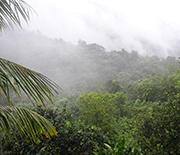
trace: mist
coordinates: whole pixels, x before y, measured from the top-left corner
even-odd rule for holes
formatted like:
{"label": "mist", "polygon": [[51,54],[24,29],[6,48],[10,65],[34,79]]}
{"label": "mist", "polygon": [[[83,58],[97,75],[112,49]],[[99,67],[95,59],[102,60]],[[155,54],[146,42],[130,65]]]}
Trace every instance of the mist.
{"label": "mist", "polygon": [[[41,76],[30,78],[33,76],[30,72],[14,70],[11,77],[6,70],[16,68],[10,62],[4,71],[2,66],[1,85],[0,104],[8,104],[3,95],[4,91],[6,96],[11,97],[12,104],[18,107],[26,107],[34,110],[49,120],[55,127],[59,136],[40,140],[40,145],[33,144],[27,145],[23,139],[19,140],[20,146],[13,137],[10,144],[6,143],[6,135],[1,137],[2,141],[4,154],[15,154],[21,152],[21,154],[57,154],[87,154],[108,152],[108,154],[112,154],[124,152],[131,154],[162,154],[162,152],[176,154],[180,153],[179,144],[179,123],[178,106],[180,98],[179,94],[180,90],[180,69],[179,64],[180,50],[180,35],[179,2],[174,0],[125,0],[30,0],[25,0],[33,7],[36,12],[32,15],[29,24],[22,23],[22,28],[16,28],[0,33],[0,57],[12,61],[30,69],[46,76],[49,80]],[[38,106],[36,110],[33,104],[34,93],[38,92],[37,97],[45,100],[51,98],[52,95],[41,97],[45,92],[46,87],[43,83],[36,82],[39,78],[43,78],[53,93],[53,81],[61,88],[57,90],[58,94],[52,98],[53,102],[57,108],[51,107],[47,105],[48,111]],[[30,102],[22,89],[22,97],[24,104],[8,85],[9,80],[13,86],[18,87],[19,84],[28,89],[28,93],[33,96]],[[14,131],[14,135],[20,136]],[[28,77],[24,77],[25,73]],[[104,145],[107,141],[108,145]]]}
{"label": "mist", "polygon": [[135,50],[142,54],[157,55],[160,57],[166,57],[169,55],[177,55],[179,51],[180,29],[180,21],[178,16],[180,12],[178,6],[179,2],[177,0],[157,1],[153,0],[149,1],[137,0],[118,1],[112,0],[99,1],[89,0],[79,0],[75,1],[69,0],[65,1],[59,0],[44,0],[46,1],[38,0],[27,0],[28,3],[34,8],[37,13],[32,16],[32,19],[28,26],[25,23],[23,27],[27,30],[32,31],[38,30],[45,36],[58,39],[61,38],[76,45],[79,39],[84,40],[89,43],[96,43],[101,45],[106,48],[107,51],[124,49],[130,52],[130,51]]}
{"label": "mist", "polygon": [[[163,72],[161,67],[166,65],[171,63],[180,64],[173,58],[167,56],[179,57],[180,41],[180,27],[178,19],[178,13],[177,2],[174,1],[163,3],[152,1],[146,2],[138,0],[135,2],[130,0],[125,2],[121,1],[101,1],[81,0],[73,1],[69,0],[65,1],[47,0],[27,0],[27,2],[36,10],[37,14],[33,14],[31,21],[28,25],[23,22],[22,29],[18,28],[2,33],[0,40],[0,53],[2,57],[44,74],[57,83],[70,94],[73,92],[96,90],[97,86],[100,88],[102,83],[109,79],[116,80],[124,79],[125,75],[128,81],[141,79],[141,72],[143,76],[151,74],[154,72]],[[132,74],[124,72],[129,66],[132,70]],[[160,64],[160,68],[154,67],[151,63]],[[135,56],[136,60],[131,57]],[[137,67],[141,68],[140,72]],[[128,63],[131,61],[132,65]],[[143,56],[142,59],[139,55]],[[150,57],[154,55],[156,57]]]}

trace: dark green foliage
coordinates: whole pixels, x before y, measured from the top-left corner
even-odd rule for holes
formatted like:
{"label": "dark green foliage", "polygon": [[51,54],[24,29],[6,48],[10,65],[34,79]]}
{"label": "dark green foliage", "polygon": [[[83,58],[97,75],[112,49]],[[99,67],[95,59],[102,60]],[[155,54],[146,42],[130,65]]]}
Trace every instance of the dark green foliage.
{"label": "dark green foliage", "polygon": [[111,138],[106,141],[108,142],[105,142],[103,147],[99,146],[96,145],[95,149],[94,150],[94,154],[97,155],[139,155],[141,153],[141,149],[139,148],[138,147],[136,142],[132,142],[132,140],[126,141],[125,138],[119,137],[115,137],[117,138]]}
{"label": "dark green foliage", "polygon": [[116,80],[117,81],[108,80],[105,84],[105,91],[106,91],[111,94],[113,94],[119,91],[121,91],[121,87],[120,82]]}
{"label": "dark green foliage", "polygon": [[174,96],[169,96],[169,101],[158,105],[154,107],[152,112],[147,114],[143,116],[139,116],[138,120],[140,120],[140,121],[137,125],[138,132],[136,134],[140,140],[139,142],[139,146],[141,147],[143,153],[146,154],[162,154],[167,155],[171,154],[175,155],[180,154],[180,125],[179,127],[180,121],[180,95],[178,94]]}
{"label": "dark green foliage", "polygon": [[162,102],[167,101],[168,98],[167,95],[168,94],[172,92],[176,93],[180,90],[176,88],[177,84],[177,81],[180,81],[180,72],[179,68],[173,68],[174,71],[172,75],[165,75],[158,73],[154,73],[148,76],[141,79],[140,78],[138,82],[133,82],[128,85],[125,88],[124,86],[124,90],[128,97],[128,99],[134,102],[138,99],[139,99],[142,101],[149,101],[156,102],[160,101]]}
{"label": "dark green foliage", "polygon": [[81,94],[78,100],[76,101],[79,102],[81,104],[80,107],[80,120],[81,120],[87,125],[95,126],[99,127],[106,133],[110,132],[111,134],[114,132],[115,124],[115,119],[114,114],[115,108],[115,104],[112,102],[111,101],[113,97],[111,94],[105,93],[104,94],[100,91],[96,92],[88,93]]}
{"label": "dark green foliage", "polygon": [[57,131],[58,131],[58,135],[57,137],[53,137],[50,139],[44,138],[43,140],[39,140],[39,144],[34,144],[28,143],[27,144],[25,140],[21,140],[19,136],[17,134],[18,140],[14,139],[12,139],[9,143],[3,140],[3,148],[4,154],[14,155],[17,154],[35,154],[40,155],[49,154],[54,155],[61,154],[65,155],[88,154],[92,154],[93,148],[94,148],[93,143],[97,143],[98,146],[102,146],[104,141],[104,137],[100,129],[99,129],[95,127],[86,127],[82,125],[81,126],[81,127],[76,126],[75,123],[71,123],[71,115],[64,109],[61,113],[56,110],[50,110],[46,111],[38,107],[37,112],[46,118],[51,121],[51,123],[55,126]]}
{"label": "dark green foliage", "polygon": [[112,94],[111,104],[112,102],[115,106],[115,110],[114,113],[117,120],[120,118],[118,117],[121,117],[126,116],[128,108],[127,110],[127,108],[125,104],[126,104],[127,97],[125,93],[121,92],[117,92],[114,94]]}
{"label": "dark green foliage", "polygon": [[[179,123],[179,106],[180,76],[179,61],[174,57],[170,56],[161,59],[156,56],[143,56],[135,51],[129,52],[123,49],[118,51],[113,51],[107,52],[104,47],[95,43],[88,44],[84,41],[79,41],[77,46],[65,42],[61,39],[49,39],[38,33],[32,33],[24,32],[24,34],[19,34],[21,40],[9,40],[14,37],[9,37],[8,50],[2,47],[1,52],[2,56],[6,57],[9,51],[11,52],[10,59],[40,71],[58,83],[64,90],[53,100],[60,111],[47,110],[38,109],[38,112],[50,120],[58,130],[58,137],[52,137],[52,139],[46,139],[39,141],[39,144],[26,144],[25,140],[13,139],[10,143],[3,141],[5,154],[81,154],[90,154],[94,153],[105,154],[115,154],[114,150],[124,151],[130,148],[132,155],[132,150],[136,150],[140,147],[144,155],[153,154],[180,154],[179,149]],[[27,105],[30,108],[29,104],[24,104],[12,94],[12,103],[23,106]],[[110,133],[111,141],[104,141],[103,133]],[[29,39],[23,47],[19,43],[24,42],[24,37]],[[22,51],[27,51],[27,53],[23,53],[24,58],[19,60],[19,55],[22,55]],[[139,141],[138,146],[134,145],[134,141]],[[66,109],[70,112],[63,110],[63,105],[66,105]],[[109,146],[109,149],[104,147],[104,142]],[[23,99],[25,103],[29,103],[29,100]],[[128,144],[130,139],[132,140],[129,147]],[[12,52],[17,47],[16,53]],[[0,102],[6,102],[3,98]],[[41,41],[41,45],[36,43]],[[4,44],[2,39],[0,43]],[[125,137],[126,141],[121,138]],[[9,42],[12,42],[10,47]]]}
{"label": "dark green foliage", "polygon": [[138,85],[138,95],[139,99],[147,101],[165,101],[168,99],[162,94],[169,90],[169,82],[167,78],[167,76],[163,76],[160,74],[155,74],[155,73],[145,78],[141,79]]}
{"label": "dark green foliage", "polygon": [[116,92],[115,94],[103,93],[101,91],[97,91],[99,92],[85,93],[81,94],[77,102],[80,103],[79,112],[79,119],[87,125],[94,125],[101,128],[104,133],[108,133],[112,136],[113,136],[119,132],[122,132],[122,130],[119,126],[118,120],[122,117],[127,115],[127,110],[128,110],[125,103],[127,99],[126,95],[122,92]]}
{"label": "dark green foliage", "polygon": [[56,105],[58,109],[63,109],[64,106],[66,106],[66,110],[71,112],[71,115],[73,115],[72,118],[75,119],[77,118],[79,109],[79,104],[75,101],[79,98],[79,94],[78,93],[76,94],[69,95],[65,98],[64,96],[64,98],[56,99],[55,105]]}
{"label": "dark green foliage", "polygon": [[[10,143],[3,141],[5,154],[17,154],[21,152],[24,154],[48,154],[90,154],[94,153],[109,154],[113,155],[115,150],[120,154],[123,150],[126,152],[130,150],[129,154],[136,154],[132,150],[142,151],[145,154],[179,154],[179,144],[180,134],[179,123],[180,111],[179,107],[180,99],[179,95],[180,89],[180,70],[175,67],[171,67],[171,74],[167,73],[166,74],[154,73],[137,81],[131,81],[126,85],[122,85],[116,80],[110,80],[106,82],[106,90],[101,89],[106,92],[98,91],[89,93],[87,92],[80,95],[72,95],[65,98],[60,98],[56,100],[56,104],[58,107],[63,109],[63,105],[65,104],[70,112],[69,114],[65,109],[60,112],[58,111],[38,109],[38,112],[43,116],[50,120],[56,128],[58,132],[58,137],[53,137],[50,139],[39,140],[39,144],[28,144],[23,140],[17,140],[13,139]],[[103,133],[110,134],[107,136],[116,137],[108,142]],[[118,88],[123,92],[113,91],[118,89],[110,89],[109,93],[107,92],[107,88]],[[133,136],[133,139],[130,146],[128,146],[128,142]],[[134,144],[135,141],[139,141],[138,146]],[[126,141],[122,140],[121,137],[125,137]],[[81,123],[78,122],[78,117]],[[107,146],[108,148],[102,147]]]}

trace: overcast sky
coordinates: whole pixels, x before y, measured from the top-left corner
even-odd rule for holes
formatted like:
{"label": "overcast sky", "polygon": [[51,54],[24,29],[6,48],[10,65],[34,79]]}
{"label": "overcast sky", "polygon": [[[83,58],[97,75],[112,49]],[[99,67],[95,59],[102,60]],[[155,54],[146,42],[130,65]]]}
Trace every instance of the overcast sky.
{"label": "overcast sky", "polygon": [[25,1],[34,8],[38,15],[34,14],[29,25],[24,25],[24,28],[28,30],[39,30],[42,34],[52,38],[61,38],[65,41],[77,44],[79,39],[86,41],[88,43],[97,43],[103,46],[108,50],[116,50],[124,48],[127,50],[137,50],[143,53],[143,49],[142,44],[138,41],[146,41],[154,45],[161,46],[166,51],[171,48],[172,44],[180,39],[180,0],[27,0]]}

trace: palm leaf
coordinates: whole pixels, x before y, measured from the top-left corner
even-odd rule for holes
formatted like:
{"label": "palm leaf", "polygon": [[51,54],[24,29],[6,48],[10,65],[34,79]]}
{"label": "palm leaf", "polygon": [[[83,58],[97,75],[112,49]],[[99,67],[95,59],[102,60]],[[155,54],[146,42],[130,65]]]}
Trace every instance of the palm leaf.
{"label": "palm leaf", "polygon": [[1,90],[5,95],[9,102],[10,101],[10,97],[9,93],[11,89],[12,90],[21,98],[21,90],[27,95],[32,102],[36,102],[37,104],[45,106],[49,104],[49,103],[53,103],[52,98],[54,95],[58,93],[57,89],[60,88],[60,87],[45,76],[44,75],[31,70],[20,65],[2,58],[0,58],[0,88]]}
{"label": "palm leaf", "polygon": [[[9,139],[11,134],[15,133],[14,128],[18,131],[22,137],[26,137],[26,139],[30,138],[31,141],[37,142],[37,135],[42,135],[42,132],[48,138],[53,135],[57,135],[56,131],[52,124],[44,118],[36,113],[30,110],[13,106],[10,101],[10,91],[13,90],[22,100],[21,94],[21,90],[28,96],[31,101],[41,105],[45,106],[51,102],[53,104],[52,97],[59,92],[56,90],[60,87],[45,76],[20,65],[2,58],[0,58],[0,98],[3,93],[8,100],[11,106],[4,106],[0,105],[0,128],[8,135]],[[17,26],[21,27],[21,19],[24,19],[27,23],[30,19],[30,14],[33,9],[26,3],[22,0],[0,0],[0,32],[7,29],[11,27],[15,24]],[[0,146],[1,148],[1,141]]]}
{"label": "palm leaf", "polygon": [[22,0],[0,0],[0,30],[1,32],[4,28],[5,30],[11,27],[12,28],[14,24],[21,27],[21,16],[28,24],[28,22],[30,19],[30,14],[34,11],[27,3]]}
{"label": "palm leaf", "polygon": [[14,106],[4,106],[0,105],[0,126],[2,129],[7,135],[8,135],[9,139],[12,131],[13,133],[15,128],[20,134],[22,136],[26,138],[26,140],[28,140],[28,136],[32,142],[33,141],[37,142],[37,135],[41,135],[42,133],[48,138],[53,135],[57,135],[57,133],[55,129],[50,122],[46,120],[46,119],[35,112],[25,108],[22,108]]}

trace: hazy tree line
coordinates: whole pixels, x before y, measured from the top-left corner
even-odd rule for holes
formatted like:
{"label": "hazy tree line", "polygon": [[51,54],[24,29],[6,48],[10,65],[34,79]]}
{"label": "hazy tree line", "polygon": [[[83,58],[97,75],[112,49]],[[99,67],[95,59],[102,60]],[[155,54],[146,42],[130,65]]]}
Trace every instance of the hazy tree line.
{"label": "hazy tree line", "polygon": [[[59,84],[64,91],[60,93],[63,97],[77,92],[89,91],[98,90],[103,87],[103,83],[109,80],[118,80],[121,84],[121,86],[125,86],[133,81],[137,81],[153,73],[170,74],[172,71],[171,65],[179,66],[178,60],[175,57],[171,56],[160,58],[156,56],[141,55],[136,51],[127,51],[124,49],[117,51],[106,51],[104,47],[95,43],[88,44],[85,41],[79,40],[77,46],[66,42],[61,39],[50,39],[44,36],[39,32],[18,31],[13,33],[8,34],[1,38],[2,39],[0,43],[1,47],[1,52],[2,56],[6,58],[14,61],[33,69],[46,75]],[[7,46],[10,44],[12,46]]]}
{"label": "hazy tree line", "polygon": [[[41,70],[45,67],[44,71],[55,79],[62,82],[67,89],[60,95],[52,101],[52,97],[57,91],[58,85],[43,75],[11,61],[0,58],[0,96],[1,100],[0,111],[0,154],[81,154],[106,154],[110,155],[141,154],[180,154],[179,139],[180,127],[179,129],[180,71],[178,61],[173,57],[169,57],[161,59],[155,56],[141,56],[135,50],[129,53],[124,50],[107,52],[103,46],[94,43],[89,45],[84,41],[79,41],[77,46],[65,42],[61,39],[56,41],[56,45],[53,39],[49,39],[39,34],[32,33],[32,35],[20,35],[24,40],[16,39],[16,37],[8,38],[8,46],[6,46],[6,39],[3,40],[1,55],[8,56],[8,52],[19,50],[15,53],[9,53],[11,58],[20,63],[21,59],[28,65],[34,64],[37,70]],[[21,27],[21,21],[19,15],[27,22],[30,20],[29,11],[32,9],[23,1],[2,1],[0,4],[1,10],[0,17],[0,31],[13,27],[13,24]],[[26,37],[32,37],[37,44],[32,47],[31,41],[24,45]],[[48,102],[55,103],[56,106],[47,108]],[[41,38],[41,44],[37,43],[37,37]],[[30,107],[29,101],[33,102],[34,107]],[[33,58],[28,64],[28,60],[33,56]],[[1,105],[7,103],[7,98],[9,105]],[[24,104],[19,99],[24,99]],[[29,109],[21,107],[25,105]],[[64,77],[60,78],[62,72]],[[47,51],[51,49],[51,54]],[[25,97],[26,95],[30,101]]]}
{"label": "hazy tree line", "polygon": [[[8,52],[4,53],[3,48],[11,51],[17,48],[17,53],[13,55],[13,60],[43,73],[58,83],[63,89],[58,96],[54,98],[54,102],[58,108],[46,110],[41,107],[33,107],[28,99],[24,98],[25,105],[16,96],[12,94],[12,102],[20,106],[25,106],[34,110],[46,118],[55,126],[58,133],[58,137],[39,139],[38,143],[27,144],[17,133],[18,143],[16,139],[12,138],[10,142],[3,140],[5,154],[74,154],[137,154],[180,154],[179,143],[179,134],[180,130],[179,125],[180,77],[179,60],[172,56],[161,58],[155,56],[142,55],[135,51],[128,52],[124,49],[117,51],[106,51],[104,47],[95,43],[89,44],[81,40],[75,45],[66,42],[61,39],[50,39],[38,33],[25,31],[18,41],[14,40],[11,44],[13,48],[9,47],[2,47],[1,51],[4,56],[8,58]],[[5,103],[5,99],[0,99]],[[20,59],[22,55],[24,59]]]}

